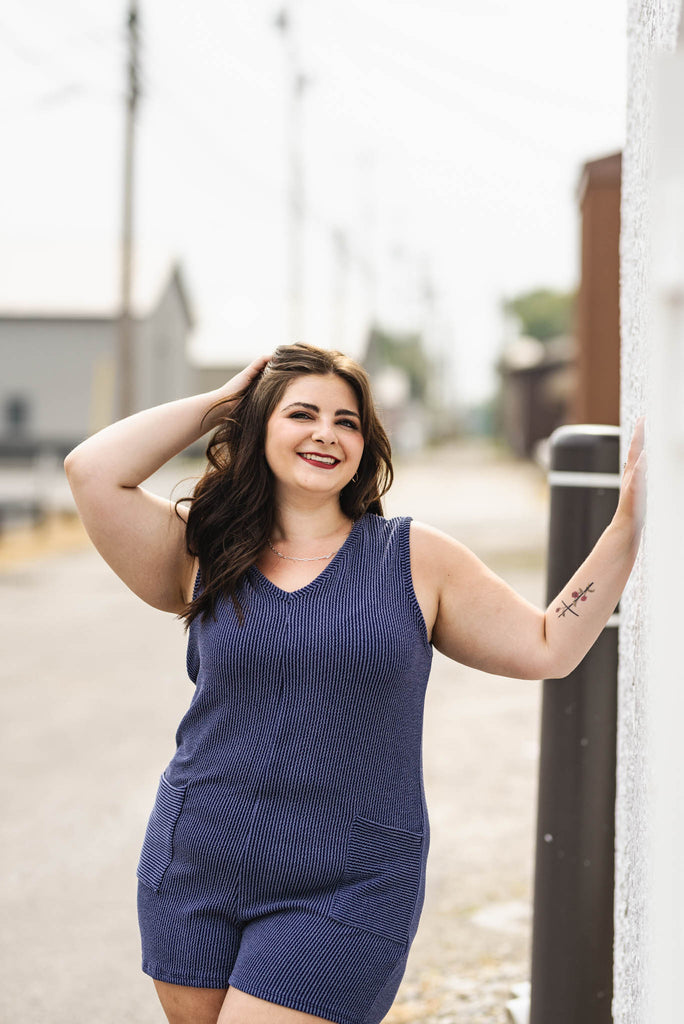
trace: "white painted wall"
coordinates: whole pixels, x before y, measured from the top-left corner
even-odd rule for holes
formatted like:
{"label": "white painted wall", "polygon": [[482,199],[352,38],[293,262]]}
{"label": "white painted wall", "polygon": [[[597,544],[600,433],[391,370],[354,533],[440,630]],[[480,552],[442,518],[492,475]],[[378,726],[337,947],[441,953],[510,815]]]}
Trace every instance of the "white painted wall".
{"label": "white painted wall", "polygon": [[[681,627],[677,621],[680,583],[684,577],[684,552],[681,541],[682,504],[676,504],[678,490],[684,499],[684,435],[677,440],[676,423],[684,406],[684,375],[678,365],[684,353],[684,322],[665,311],[670,299],[663,294],[662,253],[677,238],[684,241],[684,204],[678,217],[665,193],[661,147],[672,134],[682,158],[678,165],[669,142],[667,175],[684,187],[684,155],[681,126],[684,95],[673,95],[680,87],[672,80],[656,96],[656,71],[676,47],[680,0],[629,0],[629,77],[626,145],[623,160],[621,263],[622,424],[625,444],[638,413],[646,410],[649,457],[649,502],[647,526],[640,556],[621,603],[616,830],[615,961],[613,1015],[616,1024],[674,1024],[683,1018],[682,999],[678,992],[684,918],[684,865],[681,858],[683,819],[674,802],[682,798],[683,775],[684,670],[682,666]],[[667,128],[655,109],[674,120]],[[684,285],[684,258],[677,269]]]}

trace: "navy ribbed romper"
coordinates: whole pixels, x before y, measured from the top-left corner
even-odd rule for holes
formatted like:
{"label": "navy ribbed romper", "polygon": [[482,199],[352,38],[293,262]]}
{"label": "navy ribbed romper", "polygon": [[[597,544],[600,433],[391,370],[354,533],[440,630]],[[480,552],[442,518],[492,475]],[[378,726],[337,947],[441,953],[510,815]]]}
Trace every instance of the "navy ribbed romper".
{"label": "navy ribbed romper", "polygon": [[215,620],[195,618],[189,627],[187,668],[196,689],[176,734],[177,750],[161,777],[138,865],[138,904],[144,971],[156,979],[191,986],[236,989],[341,1024],[377,1024],[388,1012],[402,977],[423,904],[429,829],[422,774],[422,707],[433,653],[410,577],[409,517],[387,519],[368,513],[355,522],[344,544],[316,579],[293,593],[278,588],[253,565],[247,572],[238,595],[246,616],[240,627],[230,599],[219,598]]}

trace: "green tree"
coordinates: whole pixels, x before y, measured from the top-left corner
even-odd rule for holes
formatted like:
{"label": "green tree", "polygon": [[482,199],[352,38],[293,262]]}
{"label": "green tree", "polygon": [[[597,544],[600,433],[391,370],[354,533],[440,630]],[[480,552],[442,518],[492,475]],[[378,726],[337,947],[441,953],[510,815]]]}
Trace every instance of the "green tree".
{"label": "green tree", "polygon": [[503,307],[506,312],[517,316],[521,324],[521,330],[524,335],[535,338],[543,342],[555,337],[571,333],[573,329],[576,301],[576,291],[560,291],[549,289],[536,289],[504,300]]}
{"label": "green tree", "polygon": [[410,393],[412,398],[424,399],[426,393],[431,370],[429,360],[423,346],[422,336],[418,333],[399,334],[385,331],[377,327],[372,327],[364,361],[367,369],[372,373],[383,367],[390,366],[399,368],[405,372],[410,382]]}

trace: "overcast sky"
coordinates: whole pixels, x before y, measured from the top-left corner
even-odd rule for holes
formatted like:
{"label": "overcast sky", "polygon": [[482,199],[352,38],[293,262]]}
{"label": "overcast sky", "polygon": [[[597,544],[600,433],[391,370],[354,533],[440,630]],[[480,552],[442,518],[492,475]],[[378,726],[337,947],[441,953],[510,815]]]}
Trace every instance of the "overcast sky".
{"label": "overcast sky", "polygon": [[[620,0],[575,0],[562,6],[543,0],[300,0],[290,3],[292,34],[307,81],[303,98],[304,182],[307,216],[304,274],[306,305],[301,339],[291,337],[287,289],[287,179],[289,72],[283,33],[275,28],[278,0],[140,0],[142,87],[137,139],[136,230],[145,267],[175,256],[181,260],[199,322],[192,346],[198,359],[238,361],[296,339],[360,353],[369,314],[396,330],[427,329],[431,347],[448,355],[454,399],[476,400],[491,390],[493,361],[502,343],[500,297],[538,286],[575,287],[578,273],[578,219],[575,191],[582,163],[621,149],[625,135],[626,5]],[[96,305],[88,269],[109,266],[95,254],[116,249],[120,227],[126,3],[122,0],[23,0],[0,13],[0,115],[4,154],[0,195],[0,309]],[[340,231],[350,256],[340,260]],[[115,269],[108,275],[113,298],[117,285]]]}

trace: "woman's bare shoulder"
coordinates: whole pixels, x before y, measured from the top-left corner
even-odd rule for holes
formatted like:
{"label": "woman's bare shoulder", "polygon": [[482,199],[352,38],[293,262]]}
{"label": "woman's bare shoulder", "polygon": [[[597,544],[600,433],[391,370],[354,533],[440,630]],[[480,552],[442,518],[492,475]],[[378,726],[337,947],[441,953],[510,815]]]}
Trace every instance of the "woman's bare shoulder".
{"label": "woman's bare shoulder", "polygon": [[447,557],[458,557],[459,554],[468,550],[462,543],[446,533],[430,525],[418,520],[412,520],[410,532],[412,556],[421,561],[439,561]]}

